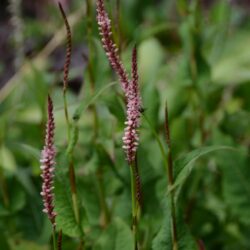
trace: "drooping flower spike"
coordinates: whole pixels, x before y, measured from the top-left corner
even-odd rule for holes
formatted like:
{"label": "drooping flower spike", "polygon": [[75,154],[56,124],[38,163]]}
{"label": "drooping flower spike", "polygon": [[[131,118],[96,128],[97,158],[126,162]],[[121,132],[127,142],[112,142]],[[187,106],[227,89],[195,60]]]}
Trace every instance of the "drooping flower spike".
{"label": "drooping flower spike", "polygon": [[54,179],[54,173],[55,159],[56,151],[54,145],[54,134],[55,126],[53,112],[53,104],[51,99],[49,95],[48,98],[48,114],[47,125],[46,130],[45,143],[44,147],[42,151],[41,158],[40,163],[41,161],[41,167],[42,172],[41,176],[43,180],[42,187],[41,195],[43,199],[43,203],[44,207],[43,212],[46,213],[54,228],[56,227],[55,220],[56,214],[54,211],[54,195],[53,191],[54,187],[53,185]]}
{"label": "drooping flower spike", "polygon": [[129,84],[129,80],[128,75],[119,56],[118,51],[117,45],[113,42],[112,36],[111,21],[104,7],[104,1],[102,0],[97,0],[97,20],[99,28],[100,36],[101,34],[102,39],[101,39],[103,47],[105,51],[109,61],[112,67],[117,74],[121,83],[122,88],[126,93]]}

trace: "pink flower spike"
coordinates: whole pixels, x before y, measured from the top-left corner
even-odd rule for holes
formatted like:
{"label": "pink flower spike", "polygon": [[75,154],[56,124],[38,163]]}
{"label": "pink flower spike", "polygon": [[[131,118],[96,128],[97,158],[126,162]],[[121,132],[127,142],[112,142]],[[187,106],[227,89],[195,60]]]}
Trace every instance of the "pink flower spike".
{"label": "pink flower spike", "polygon": [[48,98],[48,119],[46,129],[45,145],[42,151],[41,156],[41,168],[42,172],[41,176],[43,180],[42,186],[42,190],[41,195],[43,199],[43,203],[44,207],[43,212],[47,213],[48,217],[52,224],[55,229],[55,225],[56,227],[55,220],[56,214],[54,211],[54,207],[53,203],[54,199],[53,186],[55,158],[56,153],[54,145],[54,132],[55,128],[53,112],[53,104],[51,99],[49,95]]}
{"label": "pink flower spike", "polygon": [[105,51],[109,61],[112,67],[117,74],[121,83],[122,88],[126,93],[129,83],[129,81],[127,73],[120,58],[118,53],[118,49],[112,38],[111,20],[109,19],[108,14],[105,9],[104,6],[104,0],[97,0],[97,20],[99,28],[99,30],[103,47]]}
{"label": "pink flower spike", "polygon": [[138,129],[140,125],[141,107],[141,100],[139,88],[138,84],[138,80],[137,57],[137,53],[136,46],[133,50],[132,57],[132,79],[125,94],[126,94],[127,102],[127,119],[125,123],[127,125],[124,131],[124,135],[123,140],[125,152],[129,163],[131,165],[135,159],[136,152],[138,147],[139,143]]}

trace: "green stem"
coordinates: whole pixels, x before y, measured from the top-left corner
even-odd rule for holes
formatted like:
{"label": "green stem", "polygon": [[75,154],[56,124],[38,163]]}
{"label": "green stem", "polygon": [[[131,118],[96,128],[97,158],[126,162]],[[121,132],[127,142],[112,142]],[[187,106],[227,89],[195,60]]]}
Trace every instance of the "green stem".
{"label": "green stem", "polygon": [[53,240],[53,250],[57,250],[56,247],[57,243],[56,245],[57,242],[56,241],[56,234],[54,226],[53,228],[52,236]]}
{"label": "green stem", "polygon": [[6,208],[9,207],[9,198],[6,182],[4,174],[1,167],[1,163],[0,166],[0,182],[1,192],[3,197],[3,201],[4,205]]}
{"label": "green stem", "polygon": [[[95,76],[94,71],[93,56],[94,52],[92,38],[92,11],[93,7],[92,4],[92,0],[87,0],[87,33],[88,43],[89,53],[88,72],[90,81],[90,85],[91,95],[93,96],[95,93]],[[99,197],[102,213],[104,217],[103,225],[104,227],[109,223],[110,219],[110,217],[108,207],[106,203],[105,196],[105,189],[103,183],[103,177],[102,168],[100,165],[100,169],[97,173],[96,172],[98,184],[97,182]],[[94,142],[95,142],[98,136],[99,124],[97,109],[95,104],[91,105],[91,107],[93,115],[93,122],[94,138],[93,136]]]}
{"label": "green stem", "polygon": [[69,142],[70,139],[70,125],[68,111],[68,107],[67,100],[66,91],[67,90],[63,91],[63,96],[64,106],[64,110],[65,116],[67,127],[67,136]]}
{"label": "green stem", "polygon": [[159,137],[152,124],[145,114],[143,114],[144,119],[145,119],[149,126],[157,142],[160,149],[161,153],[166,165],[167,165],[167,155],[165,151],[164,147]]}
{"label": "green stem", "polygon": [[71,140],[71,124],[70,124],[68,111],[67,94],[68,80],[69,70],[71,59],[72,45],[72,41],[71,30],[65,13],[60,3],[59,2],[59,7],[64,20],[67,33],[67,46],[66,57],[64,66],[63,91],[64,109],[67,126],[67,132],[68,142],[70,146],[69,155],[68,154],[69,164],[69,173],[71,192],[73,208],[74,213],[76,222],[80,227],[80,218],[76,190],[75,171],[73,163],[73,152],[74,148],[77,138],[74,133],[74,129],[72,129],[72,138],[73,142],[69,141]]}
{"label": "green stem", "polygon": [[[94,95],[95,91],[95,78],[93,60],[93,56],[94,48],[93,50],[92,31],[92,8],[93,10],[92,4],[92,0],[87,0],[87,6],[86,10],[87,20],[87,36],[89,53],[88,60],[88,66],[87,68],[90,81],[91,96],[92,95]],[[93,110],[94,134],[94,141],[98,136],[98,128],[99,124],[97,112],[96,107],[93,103],[93,106],[91,106],[92,112]]]}
{"label": "green stem", "polygon": [[166,142],[168,146],[167,165],[167,172],[168,184],[170,192],[171,215],[171,222],[172,234],[172,238],[173,250],[178,250],[178,243],[177,230],[176,215],[176,211],[174,197],[174,189],[171,190],[171,188],[172,188],[174,184],[173,169],[172,150],[171,145],[170,132],[168,116],[168,111],[167,106],[166,104],[165,113],[165,124],[166,138]]}
{"label": "green stem", "polygon": [[96,177],[97,175],[97,185],[100,202],[100,205],[101,207],[103,220],[102,223],[105,228],[110,221],[110,216],[109,211],[105,198],[105,188],[103,184],[103,172],[101,166],[98,172],[97,170]]}
{"label": "green stem", "polygon": [[79,226],[80,221],[79,210],[78,206],[78,202],[76,188],[75,173],[73,163],[73,161],[71,161],[69,167],[70,182],[71,190],[72,201],[73,205],[73,209],[76,221]]}
{"label": "green stem", "polygon": [[58,234],[57,245],[57,250],[62,250],[62,230],[60,230]]}
{"label": "green stem", "polygon": [[81,238],[79,246],[77,249],[78,250],[84,250],[85,249],[84,242]]}
{"label": "green stem", "polygon": [[137,209],[136,192],[136,176],[135,169],[133,164],[131,164],[130,167],[131,186],[131,191],[132,209],[132,231],[134,239],[134,250],[137,250]]}

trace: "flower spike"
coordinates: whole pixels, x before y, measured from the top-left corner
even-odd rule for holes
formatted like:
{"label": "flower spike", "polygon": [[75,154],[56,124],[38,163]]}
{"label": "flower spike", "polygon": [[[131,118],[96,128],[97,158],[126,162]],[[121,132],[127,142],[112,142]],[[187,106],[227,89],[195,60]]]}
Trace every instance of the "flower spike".
{"label": "flower spike", "polygon": [[131,163],[134,162],[137,149],[139,143],[139,139],[138,130],[140,124],[141,108],[141,100],[139,88],[138,83],[137,57],[137,53],[136,46],[133,50],[132,57],[132,79],[129,85],[127,92],[125,93],[127,100],[127,118],[126,123],[125,121],[126,126],[123,139],[124,146],[123,147],[125,150],[129,164],[133,164]]}
{"label": "flower spike", "polygon": [[112,68],[114,69],[118,76],[123,90],[125,94],[126,99],[127,111],[127,115],[126,126],[123,139],[123,147],[125,151],[128,162],[130,165],[134,162],[139,140],[138,129],[140,124],[141,106],[141,99],[139,91],[138,80],[137,53],[136,46],[133,50],[132,57],[132,79],[130,80],[124,67],[121,61],[118,53],[118,49],[112,38],[111,20],[110,20],[106,11],[104,7],[104,0],[97,0],[97,20],[101,37],[102,44]]}
{"label": "flower spike", "polygon": [[117,74],[121,83],[122,88],[126,93],[127,87],[128,89],[129,82],[128,75],[119,56],[118,51],[117,45],[113,42],[112,36],[111,21],[104,7],[104,1],[102,0],[97,0],[97,20],[99,28],[100,36],[101,34],[102,39],[101,39],[103,47],[105,51],[109,61],[112,67]]}
{"label": "flower spike", "polygon": [[70,26],[67,19],[66,15],[62,6],[60,2],[59,1],[58,5],[62,16],[65,24],[67,35],[67,41],[66,56],[64,66],[64,70],[63,87],[63,92],[66,92],[68,85],[69,68],[70,66],[71,61],[72,47],[72,38]]}
{"label": "flower spike", "polygon": [[43,180],[42,186],[42,190],[41,195],[43,199],[43,203],[44,207],[43,212],[46,213],[54,228],[56,227],[55,220],[56,214],[54,211],[54,205],[53,203],[54,199],[54,195],[53,191],[54,187],[53,185],[55,160],[56,151],[54,145],[54,134],[55,126],[53,112],[53,104],[51,99],[49,95],[48,98],[48,118],[46,130],[45,145],[42,151],[41,158],[40,163],[41,161],[41,167],[42,172],[41,176]]}

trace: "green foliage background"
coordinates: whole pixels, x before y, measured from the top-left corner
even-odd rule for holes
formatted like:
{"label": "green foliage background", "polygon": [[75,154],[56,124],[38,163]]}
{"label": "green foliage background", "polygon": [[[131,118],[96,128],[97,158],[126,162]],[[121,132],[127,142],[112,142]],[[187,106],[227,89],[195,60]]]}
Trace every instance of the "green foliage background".
{"label": "green foliage background", "polygon": [[[124,64],[129,69],[133,44],[137,43],[140,81],[144,111],[140,132],[140,144],[138,152],[138,164],[142,182],[143,206],[139,227],[140,249],[172,249],[169,210],[167,202],[168,195],[165,160],[158,142],[164,145],[163,151],[168,150],[164,140],[164,108],[167,100],[168,106],[175,172],[176,203],[178,210],[178,227],[179,249],[198,249],[198,242],[210,250],[250,250],[250,174],[249,157],[250,135],[250,28],[249,9],[234,5],[225,0],[218,0],[208,6],[185,0],[145,1],[120,0],[120,25],[114,25],[115,40],[121,45]],[[56,199],[57,225],[63,229],[63,249],[77,249],[84,231],[86,249],[132,250],[130,182],[129,171],[122,148],[122,139],[125,117],[125,107],[122,93],[101,46],[96,24],[94,8],[91,18],[86,16],[86,1],[75,0],[67,13],[76,20],[73,30],[73,47],[77,48],[83,45],[88,49],[86,53],[93,66],[94,88],[92,88],[88,65],[71,68],[70,79],[79,74],[83,76],[83,83],[79,92],[68,91],[70,117],[78,118],[77,125],[79,130],[78,141],[74,148],[74,158],[77,182],[77,193],[81,216],[80,226],[76,223],[71,202],[66,153],[67,131],[63,108],[62,88],[57,84],[63,73],[48,70],[52,63],[51,57],[43,50],[38,49],[33,57],[27,58],[14,77],[0,91],[0,245],[3,250],[16,249],[51,250],[51,226],[46,216],[42,212],[40,165],[39,160],[45,132],[47,93],[51,94],[55,107],[57,157],[55,191]],[[44,37],[50,37],[53,43],[64,48],[65,31],[57,6],[50,6],[48,18],[42,21],[23,17],[24,38],[35,37],[38,46]],[[105,3],[114,21],[116,17],[116,1],[110,0]],[[94,123],[93,108],[97,113],[97,123]],[[92,32],[88,33],[89,23],[92,23]],[[55,37],[60,39],[58,44]]]}

